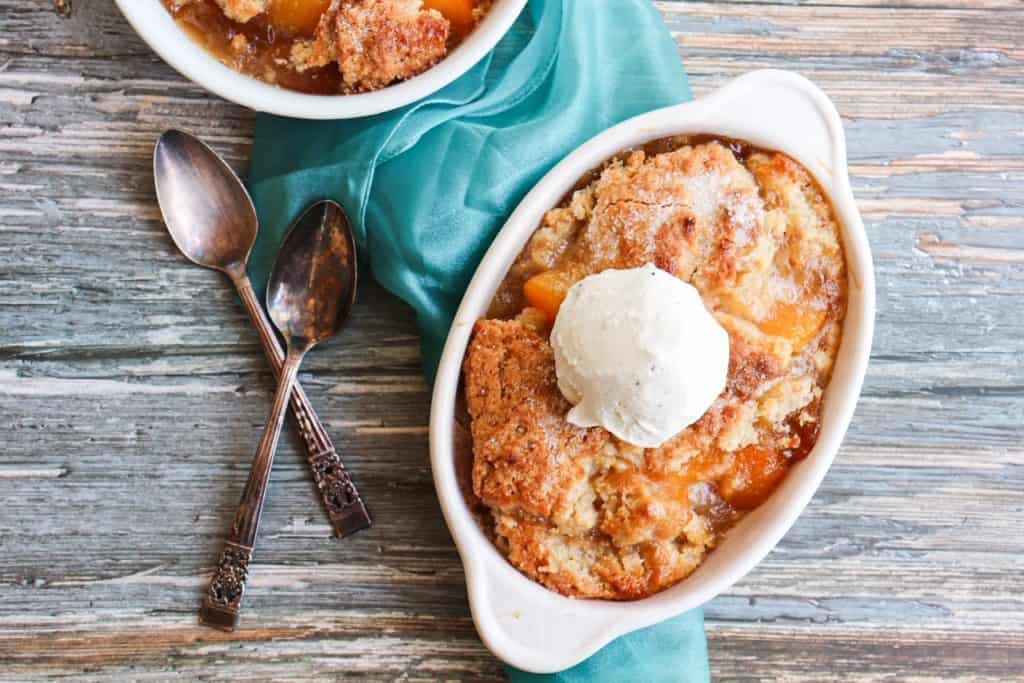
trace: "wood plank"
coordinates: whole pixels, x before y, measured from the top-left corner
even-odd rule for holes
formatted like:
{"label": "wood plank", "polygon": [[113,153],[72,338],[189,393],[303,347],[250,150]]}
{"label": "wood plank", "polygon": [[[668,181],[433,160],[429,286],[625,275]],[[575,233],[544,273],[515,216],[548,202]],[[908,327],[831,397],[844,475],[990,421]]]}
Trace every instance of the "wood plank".
{"label": "wood plank", "polygon": [[[202,135],[242,171],[249,155],[253,115],[186,83],[138,40],[108,0],[77,0],[71,19],[60,18],[49,1],[0,0],[0,411],[7,427],[0,474],[0,680],[330,679],[497,680],[503,673],[472,630],[459,563],[434,497],[425,443],[430,394],[422,381],[412,312],[372,283],[363,288],[352,324],[338,341],[311,355],[302,378],[376,515],[375,529],[343,543],[332,542],[295,443],[285,443],[278,458],[242,632],[229,637],[196,627],[195,608],[244,478],[273,387],[242,311],[220,276],[183,264],[160,225],[150,178],[151,146],[162,129],[179,126]],[[847,128],[853,181],[875,255],[879,290],[878,326],[869,378],[845,446],[813,503],[781,545],[749,576],[706,607],[715,680],[1010,680],[1020,676],[1024,650],[1020,515],[1024,507],[1024,323],[1019,315],[1024,285],[1024,10],[1018,0],[812,0],[747,2],[657,2],[676,38],[698,96],[752,67],[790,68],[812,77],[836,100]]]}

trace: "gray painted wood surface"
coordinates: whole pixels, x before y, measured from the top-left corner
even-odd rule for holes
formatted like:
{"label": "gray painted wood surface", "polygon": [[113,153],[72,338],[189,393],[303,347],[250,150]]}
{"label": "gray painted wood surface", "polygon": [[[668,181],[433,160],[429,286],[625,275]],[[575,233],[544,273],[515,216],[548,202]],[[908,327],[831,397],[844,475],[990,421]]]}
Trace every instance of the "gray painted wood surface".
{"label": "gray painted wood surface", "polygon": [[[150,175],[150,149],[160,131],[171,126],[194,130],[244,170],[254,117],[183,80],[142,45],[107,0],[77,0],[68,19],[57,14],[52,0],[0,0],[0,412],[4,429],[0,460],[0,679],[104,680],[500,679],[502,669],[480,644],[469,618],[460,566],[433,495],[426,444],[428,391],[422,379],[410,310],[373,285],[364,286],[352,323],[340,340],[311,355],[301,377],[376,515],[377,527],[343,543],[332,541],[295,442],[286,441],[278,457],[241,633],[219,634],[196,627],[196,605],[242,485],[273,386],[240,307],[219,275],[185,266],[159,222]],[[658,2],[676,37],[698,95],[753,67],[793,68],[813,78],[837,101],[848,129],[852,176],[876,257],[879,292],[878,330],[866,388],[847,441],[817,497],[778,548],[749,576],[706,607],[712,663],[717,680],[1008,680],[1024,678],[1024,446],[1024,5],[1018,0],[823,0],[811,2]]]}

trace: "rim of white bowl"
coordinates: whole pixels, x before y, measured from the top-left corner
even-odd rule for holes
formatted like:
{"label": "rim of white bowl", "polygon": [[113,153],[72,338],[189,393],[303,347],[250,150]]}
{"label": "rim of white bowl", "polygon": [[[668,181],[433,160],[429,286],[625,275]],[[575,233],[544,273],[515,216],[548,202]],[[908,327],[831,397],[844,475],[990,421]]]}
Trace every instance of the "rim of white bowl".
{"label": "rim of white bowl", "polygon": [[443,88],[464,74],[493,49],[510,28],[525,6],[527,0],[496,0],[486,16],[470,35],[437,65],[412,78],[380,90],[352,95],[313,95],[285,89],[259,80],[227,67],[201,46],[177,24],[159,0],[114,0],[122,14],[137,33],[162,59],[186,78],[225,99],[257,111],[295,118],[319,120],[358,118],[387,112],[425,98]]}

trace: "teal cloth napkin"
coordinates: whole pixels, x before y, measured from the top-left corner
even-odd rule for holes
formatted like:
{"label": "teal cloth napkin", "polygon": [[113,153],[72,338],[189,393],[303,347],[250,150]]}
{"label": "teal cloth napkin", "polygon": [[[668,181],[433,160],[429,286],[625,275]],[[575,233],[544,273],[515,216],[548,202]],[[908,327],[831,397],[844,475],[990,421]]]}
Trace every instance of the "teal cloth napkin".
{"label": "teal cloth napkin", "polygon": [[[537,180],[566,154],[601,130],[636,114],[691,98],[676,46],[650,0],[531,0],[519,20],[493,52],[457,81],[432,96],[399,110],[360,120],[315,122],[260,116],[257,122],[249,182],[262,227],[251,262],[251,278],[261,288],[287,225],[311,202],[329,196],[344,205],[354,226],[361,256],[375,279],[414,308],[421,334],[424,371],[432,379],[454,313],[477,263],[508,215]],[[589,660],[560,674],[541,676],[510,670],[512,681],[709,681],[702,612],[698,610],[617,640]]]}

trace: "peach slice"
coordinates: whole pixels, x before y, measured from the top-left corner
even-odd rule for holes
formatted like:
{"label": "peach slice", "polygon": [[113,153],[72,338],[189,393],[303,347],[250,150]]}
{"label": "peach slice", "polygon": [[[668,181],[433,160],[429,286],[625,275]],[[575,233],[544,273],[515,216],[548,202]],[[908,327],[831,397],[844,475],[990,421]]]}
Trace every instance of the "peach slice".
{"label": "peach slice", "polygon": [[783,337],[791,341],[794,351],[798,351],[813,339],[818,333],[825,321],[826,314],[824,310],[804,305],[780,302],[776,304],[769,317],[760,323],[759,327],[767,334]]}
{"label": "peach slice", "polygon": [[525,283],[523,289],[524,296],[529,306],[544,312],[550,323],[555,320],[562,302],[575,280],[566,273],[556,270],[549,270],[529,278]]}
{"label": "peach slice", "polygon": [[268,9],[268,20],[277,29],[290,34],[306,35],[311,36],[315,33],[320,18],[330,5],[330,0],[271,0]]}
{"label": "peach slice", "polygon": [[774,450],[756,446],[749,446],[736,452],[731,470],[719,481],[719,492],[722,498],[736,509],[753,509],[763,503],[771,494],[782,480],[788,469],[786,458]]}

